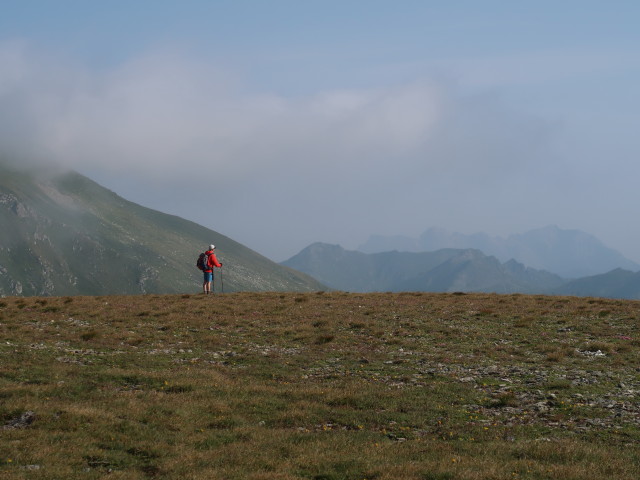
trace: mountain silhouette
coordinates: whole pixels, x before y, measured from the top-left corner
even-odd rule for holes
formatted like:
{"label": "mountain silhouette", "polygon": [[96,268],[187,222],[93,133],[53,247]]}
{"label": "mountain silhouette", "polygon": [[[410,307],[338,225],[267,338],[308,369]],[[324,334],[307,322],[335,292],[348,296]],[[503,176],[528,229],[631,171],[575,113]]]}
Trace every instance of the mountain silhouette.
{"label": "mountain silhouette", "polygon": [[444,248],[477,249],[490,256],[494,256],[502,262],[512,259],[529,267],[554,273],[564,278],[575,278],[605,273],[617,268],[635,271],[640,270],[640,266],[613,249],[606,246],[595,237],[578,230],[565,230],[555,226],[549,226],[518,234],[511,235],[505,238],[499,237],[492,237],[484,233],[478,233],[470,235],[449,232],[443,229],[433,227],[428,229],[418,238],[399,236],[371,236],[358,250],[365,253],[377,253],[394,250],[412,252],[432,251]]}
{"label": "mountain silhouette", "polygon": [[432,252],[400,252],[396,251],[371,254],[346,250],[339,246],[315,242],[282,264],[307,274],[333,289],[357,292],[390,291],[421,291],[444,292],[464,291],[468,292],[523,293],[546,293],[563,284],[564,280],[557,275],[529,268],[512,260],[504,263],[475,249],[443,249]]}

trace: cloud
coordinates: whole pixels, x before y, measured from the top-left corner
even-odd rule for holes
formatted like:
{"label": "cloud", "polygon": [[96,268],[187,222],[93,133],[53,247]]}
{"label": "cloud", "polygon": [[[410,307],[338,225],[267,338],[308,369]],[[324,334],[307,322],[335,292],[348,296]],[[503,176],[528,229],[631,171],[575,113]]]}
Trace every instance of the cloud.
{"label": "cloud", "polygon": [[[162,196],[184,197],[186,216],[191,219],[200,215],[194,206],[214,177],[218,195],[224,199],[225,211],[216,216],[219,223],[247,238],[260,226],[260,232],[276,224],[279,232],[294,224],[298,241],[332,239],[344,234],[357,244],[369,233],[404,233],[408,224],[417,223],[421,229],[431,224],[424,214],[424,206],[462,195],[482,196],[487,207],[499,202],[499,185],[526,185],[531,175],[547,158],[545,150],[552,132],[547,122],[507,109],[497,95],[480,93],[464,94],[454,83],[427,79],[393,87],[323,91],[304,97],[288,97],[249,89],[236,74],[220,65],[212,65],[178,51],[148,53],[105,71],[93,71],[14,42],[0,44],[0,146],[5,156],[25,161],[55,162],[84,171],[99,171],[139,181],[138,191],[162,184],[162,193],[149,194],[150,204],[163,209]],[[244,218],[242,227],[232,226],[236,218]],[[271,244],[281,243],[273,232]]]}
{"label": "cloud", "polygon": [[[455,98],[457,94],[450,86],[427,81],[383,89],[320,92],[307,98],[292,99],[267,93],[248,93],[241,82],[227,71],[195,60],[179,52],[155,53],[133,59],[109,71],[93,72],[68,64],[55,62],[30,50],[24,45],[9,43],[0,46],[0,104],[5,113],[0,134],[5,147],[21,152],[29,145],[30,155],[71,165],[107,164],[116,169],[146,170],[152,165],[159,175],[185,166],[204,167],[213,163],[217,169],[231,176],[239,176],[255,170],[260,173],[273,167],[309,166],[318,163],[361,168],[394,158],[400,161],[419,158],[431,164],[463,162],[471,155],[481,162],[497,158],[491,144],[499,149],[508,143],[506,132],[513,133],[512,119],[485,100]],[[466,151],[474,147],[482,147],[473,155]]]}

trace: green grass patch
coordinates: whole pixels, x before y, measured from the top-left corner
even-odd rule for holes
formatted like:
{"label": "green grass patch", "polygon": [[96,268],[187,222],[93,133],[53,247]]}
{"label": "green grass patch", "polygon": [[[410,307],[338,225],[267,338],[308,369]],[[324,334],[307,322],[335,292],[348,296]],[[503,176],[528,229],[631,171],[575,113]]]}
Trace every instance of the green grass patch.
{"label": "green grass patch", "polygon": [[2,299],[0,356],[0,477],[10,479],[36,478],[299,479],[543,479],[640,478],[640,407],[634,399],[640,389],[637,302],[517,295],[392,293],[356,294],[339,292],[318,294],[236,293],[217,297],[204,308],[202,295]]}

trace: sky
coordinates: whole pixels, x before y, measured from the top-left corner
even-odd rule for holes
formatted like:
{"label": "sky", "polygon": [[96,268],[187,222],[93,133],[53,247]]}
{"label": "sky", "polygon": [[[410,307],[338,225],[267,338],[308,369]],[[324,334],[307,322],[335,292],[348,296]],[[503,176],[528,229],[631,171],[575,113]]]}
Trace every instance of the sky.
{"label": "sky", "polygon": [[93,2],[81,0],[3,0],[0,21],[0,156],[22,164],[62,164],[86,175],[129,200],[200,223],[278,262],[286,260],[317,240],[355,249],[373,235],[417,236],[431,226],[468,234],[482,232],[502,237],[550,225],[588,232],[636,262],[640,262],[640,222],[636,222],[640,193],[640,2],[630,1],[565,1],[293,0],[152,0]]}

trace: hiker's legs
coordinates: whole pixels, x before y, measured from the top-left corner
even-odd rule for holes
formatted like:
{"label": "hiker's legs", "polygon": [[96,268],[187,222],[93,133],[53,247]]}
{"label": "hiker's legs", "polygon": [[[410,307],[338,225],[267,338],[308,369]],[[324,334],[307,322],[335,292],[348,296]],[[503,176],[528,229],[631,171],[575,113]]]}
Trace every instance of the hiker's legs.
{"label": "hiker's legs", "polygon": [[203,293],[208,294],[209,294],[211,290],[212,272],[204,272]]}

